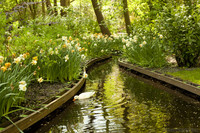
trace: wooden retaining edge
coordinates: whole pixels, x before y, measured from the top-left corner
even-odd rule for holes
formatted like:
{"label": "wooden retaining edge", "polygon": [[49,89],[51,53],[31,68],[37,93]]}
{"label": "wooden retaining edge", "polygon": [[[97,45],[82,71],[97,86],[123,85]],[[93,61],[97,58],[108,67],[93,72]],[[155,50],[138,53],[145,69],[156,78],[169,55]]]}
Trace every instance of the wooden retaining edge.
{"label": "wooden retaining edge", "polygon": [[124,62],[118,61],[118,63],[119,65],[124,67],[127,68],[131,69],[135,71],[151,77],[161,81],[163,81],[167,83],[180,88],[189,92],[190,92],[199,96],[200,94],[200,88],[198,88],[194,86],[187,84],[175,79],[165,76],[161,74],[150,71],[140,67],[135,66],[135,65]]}
{"label": "wooden retaining edge", "polygon": [[[37,111],[32,113],[26,117],[21,119],[14,123],[16,124],[14,125],[12,124],[8,126],[7,127],[0,131],[0,133],[19,133],[19,131],[16,127],[15,125],[20,128],[22,130],[24,130],[31,126],[49,114],[66,102],[74,96],[81,88],[84,84],[85,83],[85,79],[83,78],[81,78],[79,82],[72,88],[68,91],[58,98],[52,101],[46,105],[42,108],[38,110]],[[107,57],[96,58],[89,61],[86,66],[87,66],[87,68],[99,61],[104,60],[112,57],[110,56],[105,56]]]}

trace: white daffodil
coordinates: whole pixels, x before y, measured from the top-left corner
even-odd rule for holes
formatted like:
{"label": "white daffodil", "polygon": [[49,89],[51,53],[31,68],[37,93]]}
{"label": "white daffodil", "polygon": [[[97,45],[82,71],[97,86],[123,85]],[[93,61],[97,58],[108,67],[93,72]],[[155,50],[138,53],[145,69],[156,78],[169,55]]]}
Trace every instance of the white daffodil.
{"label": "white daffodil", "polygon": [[39,83],[42,83],[43,82],[43,78],[41,76],[38,80]]}
{"label": "white daffodil", "polygon": [[31,64],[34,65],[38,64],[37,63],[37,61],[36,60],[32,60]]}
{"label": "white daffodil", "polygon": [[20,81],[19,84],[22,85],[27,85],[26,82],[27,81]]}
{"label": "white daffodil", "polygon": [[20,84],[19,86],[19,90],[22,91],[26,91],[27,89],[26,85]]}
{"label": "white daffodil", "polygon": [[143,41],[142,45],[143,43],[143,45],[147,44],[146,41]]}
{"label": "white daffodil", "polygon": [[64,41],[68,39],[67,38],[66,36],[62,36],[62,40]]}
{"label": "white daffodil", "polygon": [[82,53],[81,57],[84,61],[85,60],[86,56],[83,54]]}
{"label": "white daffodil", "polygon": [[63,58],[65,58],[65,62],[67,62],[69,60],[69,56],[67,55]]}
{"label": "white daffodil", "polygon": [[22,53],[19,57],[22,59],[20,60],[25,60],[24,55]]}
{"label": "white daffodil", "polygon": [[21,58],[19,57],[15,58],[14,59],[14,63],[18,64],[21,60]]}
{"label": "white daffodil", "polygon": [[87,78],[88,76],[88,75],[84,70],[83,77],[83,78]]}
{"label": "white daffodil", "polygon": [[164,38],[163,37],[163,35],[159,35],[160,39]]}
{"label": "white daffodil", "polygon": [[40,51],[40,53],[41,55],[44,51],[42,48]]}
{"label": "white daffodil", "polygon": [[123,49],[126,49],[126,47],[127,46],[123,45]]}

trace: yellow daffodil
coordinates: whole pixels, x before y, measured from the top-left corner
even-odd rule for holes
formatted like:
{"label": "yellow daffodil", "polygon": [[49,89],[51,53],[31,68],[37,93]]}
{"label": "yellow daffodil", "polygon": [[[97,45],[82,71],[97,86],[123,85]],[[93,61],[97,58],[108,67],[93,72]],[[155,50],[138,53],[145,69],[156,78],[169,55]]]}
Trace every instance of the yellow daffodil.
{"label": "yellow daffodil", "polygon": [[5,62],[5,67],[8,68],[12,65],[10,64],[12,63],[8,62],[6,64]]}
{"label": "yellow daffodil", "polygon": [[70,42],[72,39],[71,35],[69,38]]}
{"label": "yellow daffodil", "polygon": [[32,58],[34,59],[32,60],[38,61],[38,57],[36,56]]}
{"label": "yellow daffodil", "polygon": [[1,69],[4,73],[7,69],[7,67],[3,66],[2,65]]}

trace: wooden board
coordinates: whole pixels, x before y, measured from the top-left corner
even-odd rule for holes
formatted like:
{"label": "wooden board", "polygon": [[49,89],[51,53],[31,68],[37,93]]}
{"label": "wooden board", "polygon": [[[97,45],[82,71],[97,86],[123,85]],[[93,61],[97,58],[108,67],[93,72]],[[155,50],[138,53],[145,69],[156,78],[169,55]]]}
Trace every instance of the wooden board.
{"label": "wooden board", "polygon": [[189,84],[187,84],[173,78],[168,77],[164,75],[154,72],[148,70],[140,67],[135,66],[135,65],[124,62],[118,61],[118,63],[119,65],[124,67],[127,68],[131,69],[142,74],[149,76],[158,80],[163,81],[167,83],[180,88],[187,91],[197,95],[199,96],[200,94],[200,88],[193,86]]}

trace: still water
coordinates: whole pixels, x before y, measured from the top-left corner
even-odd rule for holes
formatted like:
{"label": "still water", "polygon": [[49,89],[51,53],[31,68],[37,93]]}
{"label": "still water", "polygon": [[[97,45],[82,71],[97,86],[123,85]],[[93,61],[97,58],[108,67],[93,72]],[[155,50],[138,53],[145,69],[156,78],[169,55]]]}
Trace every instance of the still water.
{"label": "still water", "polygon": [[200,106],[199,102],[164,87],[156,84],[150,81],[131,74],[121,71],[115,61],[111,61],[94,68],[89,74],[89,78],[86,83],[86,88],[82,91],[96,91],[93,98],[72,102],[59,114],[49,122],[44,124],[34,132],[41,133],[105,133],[145,133],[174,132],[181,133],[200,132]]}

